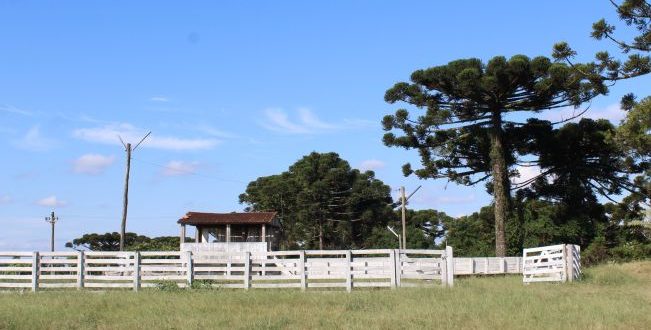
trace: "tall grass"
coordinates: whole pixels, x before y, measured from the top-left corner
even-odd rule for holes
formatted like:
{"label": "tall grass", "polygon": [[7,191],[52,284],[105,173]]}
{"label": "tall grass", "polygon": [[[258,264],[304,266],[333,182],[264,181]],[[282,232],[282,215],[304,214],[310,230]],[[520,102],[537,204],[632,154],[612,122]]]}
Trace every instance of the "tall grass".
{"label": "tall grass", "polygon": [[648,329],[651,324],[651,261],[627,264],[600,266],[586,271],[585,280],[569,284],[548,284],[538,283],[524,286],[520,276],[468,278],[457,279],[453,289],[439,288],[355,291],[351,293],[327,291],[257,290],[245,291],[217,290],[174,290],[168,291],[146,290],[136,293],[126,291],[104,292],[48,292],[0,295],[0,328],[15,329],[149,329],[153,328],[168,329],[218,328],[239,329],[310,329],[317,328],[382,329],[430,328],[553,329],[563,328],[594,329]]}

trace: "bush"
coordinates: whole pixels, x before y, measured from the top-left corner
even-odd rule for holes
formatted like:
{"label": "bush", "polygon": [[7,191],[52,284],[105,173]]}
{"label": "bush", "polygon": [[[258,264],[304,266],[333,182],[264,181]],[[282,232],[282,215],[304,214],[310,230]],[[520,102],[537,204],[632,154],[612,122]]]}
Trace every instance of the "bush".
{"label": "bush", "polygon": [[181,289],[176,282],[172,281],[158,281],[155,286],[157,290],[166,291],[178,291]]}
{"label": "bush", "polygon": [[216,288],[214,287],[213,286],[213,282],[210,280],[197,280],[193,281],[190,288],[193,290],[211,290]]}

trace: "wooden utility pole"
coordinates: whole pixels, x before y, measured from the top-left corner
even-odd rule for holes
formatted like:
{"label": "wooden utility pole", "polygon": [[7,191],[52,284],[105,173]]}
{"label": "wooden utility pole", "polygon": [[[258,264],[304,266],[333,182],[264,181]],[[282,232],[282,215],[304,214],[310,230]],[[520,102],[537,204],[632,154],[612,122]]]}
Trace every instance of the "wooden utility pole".
{"label": "wooden utility pole", "polygon": [[405,187],[401,186],[400,190],[401,196],[401,210],[402,232],[402,246],[405,250],[407,248],[406,241],[406,206]]}
{"label": "wooden utility pole", "polygon": [[402,237],[399,241],[401,244],[401,249],[407,249],[406,228],[406,202],[423,186],[418,186],[409,196],[405,196],[405,187],[401,185],[400,190],[401,197],[400,195],[401,216],[402,228],[402,235],[396,235]]}
{"label": "wooden utility pole", "polygon": [[50,217],[45,217],[45,221],[51,224],[51,243],[50,241],[51,252],[54,252],[54,248],[55,230],[55,223],[57,222],[58,218],[57,216],[56,218],[54,211],[52,211]]}
{"label": "wooden utility pole", "polygon": [[126,170],[124,186],[123,205],[122,219],[121,223],[120,240],[120,251],[124,251],[124,247],[126,226],[128,205],[128,191],[130,171],[130,167],[132,148],[130,143],[127,143],[125,147],[126,151]]}
{"label": "wooden utility pole", "polygon": [[135,151],[140,144],[152,133],[148,132],[140,141],[136,146],[132,148],[131,143],[124,143],[120,137],[120,140],[125,148],[126,154],[126,170],[124,186],[123,203],[123,208],[121,225],[120,236],[120,251],[124,251],[127,218],[128,202],[129,176],[130,178],[130,167],[132,151]]}

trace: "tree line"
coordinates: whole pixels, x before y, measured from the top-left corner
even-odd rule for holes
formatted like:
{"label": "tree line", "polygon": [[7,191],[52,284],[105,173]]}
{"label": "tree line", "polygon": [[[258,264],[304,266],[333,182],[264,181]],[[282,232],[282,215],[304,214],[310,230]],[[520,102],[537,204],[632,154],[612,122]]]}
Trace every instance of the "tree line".
{"label": "tree line", "polygon": [[[407,235],[409,248],[433,248],[448,244],[455,247],[457,256],[519,255],[522,248],[557,243],[579,244],[585,250],[585,261],[596,262],[610,258],[627,259],[651,256],[651,228],[644,215],[651,205],[651,96],[638,100],[632,93],[622,96],[621,105],[627,116],[619,124],[603,119],[581,118],[595,98],[608,94],[610,85],[624,79],[631,79],[651,72],[649,53],[651,49],[651,7],[647,1],[627,0],[613,4],[623,25],[633,27],[637,33],[631,42],[616,38],[616,26],[604,20],[594,22],[592,37],[613,42],[628,56],[622,61],[606,52],[598,52],[592,62],[576,62],[577,52],[564,42],[554,45],[552,57],[516,55],[511,57],[496,56],[486,61],[477,58],[459,59],[446,64],[414,71],[407,82],[399,82],[385,92],[385,102],[404,106],[381,120],[385,133],[382,140],[386,146],[415,150],[420,158],[420,165],[404,164],[403,175],[414,175],[423,180],[440,179],[466,186],[483,185],[494,201],[471,215],[455,218],[435,210],[409,211]],[[312,152],[299,160],[282,173],[258,178],[250,183],[239,199],[247,211],[278,211],[282,224],[281,249],[353,249],[398,247],[398,240],[387,230],[386,225],[398,226],[399,217],[389,187],[376,177],[374,172],[355,169],[337,154]],[[563,119],[554,121],[545,119],[544,113],[555,109],[575,109]],[[532,178],[519,180],[521,169],[534,167],[540,173]]]}

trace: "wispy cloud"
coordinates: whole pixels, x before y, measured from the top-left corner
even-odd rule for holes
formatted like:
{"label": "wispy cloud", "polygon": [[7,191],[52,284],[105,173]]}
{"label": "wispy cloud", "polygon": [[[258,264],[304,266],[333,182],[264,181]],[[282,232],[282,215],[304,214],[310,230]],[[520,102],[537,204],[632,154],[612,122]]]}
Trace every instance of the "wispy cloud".
{"label": "wispy cloud", "polygon": [[21,109],[11,105],[0,105],[0,112],[4,112],[8,113],[17,114],[25,116],[33,116],[34,114],[32,111]]}
{"label": "wispy cloud", "polygon": [[[519,177],[517,178],[513,178],[512,177],[511,182],[518,185],[527,182],[527,181],[532,179],[539,175],[540,175],[541,172],[540,167],[536,166],[519,166],[516,168],[519,173]],[[528,186],[532,183],[530,183],[524,186],[523,187],[523,188]]]}
{"label": "wispy cloud", "polygon": [[153,102],[160,102],[164,103],[169,102],[169,98],[164,96],[154,96],[149,99],[149,100]]}
{"label": "wispy cloud", "polygon": [[[146,134],[145,130],[137,128],[129,123],[121,123],[119,124],[110,124],[99,127],[77,129],[73,131],[73,136],[79,139],[91,142],[115,145],[120,145],[119,136],[126,142],[136,143]],[[160,136],[153,133],[141,146],[144,148],[150,148],[181,151],[211,149],[217,145],[222,141],[212,138],[184,138],[169,136]]]}
{"label": "wispy cloud", "polygon": [[4,194],[0,195],[0,205],[4,205],[8,204],[12,202],[12,198],[7,194]]}
{"label": "wispy cloud", "polygon": [[295,118],[291,119],[287,112],[279,108],[269,108],[264,111],[264,120],[260,124],[265,128],[272,131],[289,134],[312,134],[356,127],[360,127],[360,121],[354,120],[345,120],[339,123],[330,123],[322,120],[313,112],[307,108],[299,108],[296,112]]}
{"label": "wispy cloud", "polygon": [[36,202],[37,205],[45,207],[62,207],[68,204],[66,202],[58,199],[56,196],[52,195],[41,199],[37,201]]}
{"label": "wispy cloud", "polygon": [[[626,117],[626,113],[621,107],[619,103],[615,103],[604,107],[591,107],[582,115],[572,120],[572,122],[578,122],[581,118],[602,119],[606,119],[610,121],[614,124],[620,124],[618,123]],[[554,110],[544,111],[541,118],[554,122],[565,120],[577,115],[586,109],[582,107],[575,109],[572,107],[567,107]]]}
{"label": "wispy cloud", "polygon": [[371,159],[362,161],[358,168],[363,171],[370,170],[374,171],[379,169],[383,169],[385,167],[385,163],[383,161],[375,159]]}
{"label": "wispy cloud", "polygon": [[199,164],[198,162],[190,162],[184,161],[172,160],[166,164],[161,173],[161,175],[166,176],[175,176],[190,175],[195,174],[196,169],[198,168]]}
{"label": "wispy cloud", "polygon": [[85,154],[74,160],[73,165],[73,172],[81,174],[97,175],[103,173],[105,169],[114,163],[114,156],[106,156],[99,154]]}
{"label": "wispy cloud", "polygon": [[13,145],[17,147],[17,148],[34,151],[42,151],[49,150],[56,146],[56,142],[54,140],[44,137],[41,133],[40,126],[37,125],[32,127],[19,139],[13,141]]}
{"label": "wispy cloud", "polygon": [[440,204],[462,204],[474,202],[476,198],[474,194],[469,194],[471,195],[461,196],[441,196],[436,199],[436,202]]}

